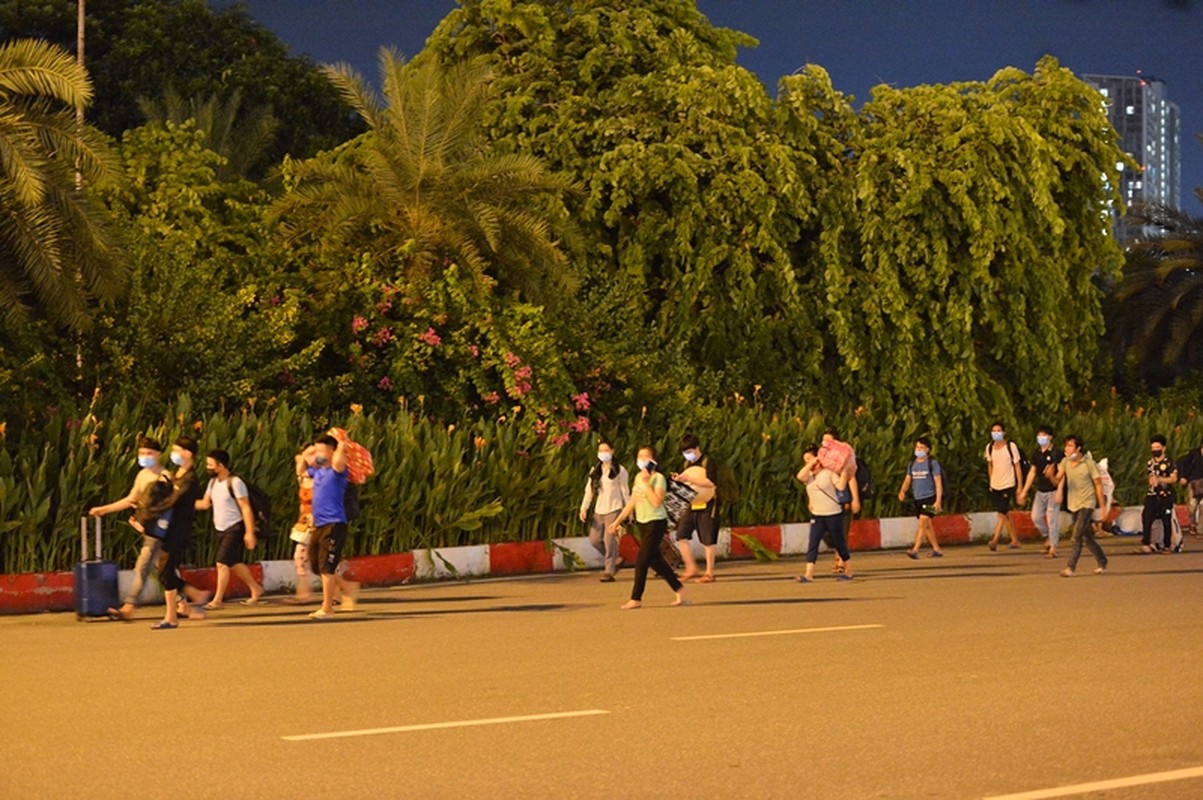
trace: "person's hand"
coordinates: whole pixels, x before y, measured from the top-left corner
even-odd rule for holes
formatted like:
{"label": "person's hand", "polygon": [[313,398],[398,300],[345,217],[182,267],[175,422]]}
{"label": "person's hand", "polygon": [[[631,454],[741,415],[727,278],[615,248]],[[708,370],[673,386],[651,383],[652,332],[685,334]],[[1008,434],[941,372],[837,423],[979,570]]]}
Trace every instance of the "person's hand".
{"label": "person's hand", "polygon": [[607,526],[606,531],[611,534],[615,533],[619,529],[620,525],[619,521],[615,521]]}
{"label": "person's hand", "polygon": [[89,516],[98,517],[104,516],[104,512],[102,511],[100,507],[92,507],[87,512]]}
{"label": "person's hand", "polygon": [[243,538],[246,549],[251,550],[255,549],[257,542],[257,538],[254,532],[248,531]]}
{"label": "person's hand", "polygon": [[128,521],[128,524],[133,528],[140,533],[145,533],[143,525],[139,522],[137,518],[133,516],[131,516]]}
{"label": "person's hand", "polygon": [[582,509],[579,514],[579,518],[581,522],[586,522],[587,514],[586,510]]}
{"label": "person's hand", "polygon": [[853,499],[851,505],[851,509],[854,514],[859,514],[861,510],[861,504],[858,499]]}
{"label": "person's hand", "polygon": [[934,510],[938,512],[942,512],[942,504],[943,506],[942,500],[936,500],[933,506]]}
{"label": "person's hand", "polygon": [[905,500],[905,492],[901,490],[900,490],[898,494],[898,498],[900,502],[904,502]]}
{"label": "person's hand", "polygon": [[684,479],[682,475],[678,473],[672,473],[670,478],[674,481],[678,482],[687,483]]}
{"label": "person's hand", "polygon": [[1022,492],[1017,493],[1017,505],[1021,507],[1025,505],[1026,501],[1026,495]]}

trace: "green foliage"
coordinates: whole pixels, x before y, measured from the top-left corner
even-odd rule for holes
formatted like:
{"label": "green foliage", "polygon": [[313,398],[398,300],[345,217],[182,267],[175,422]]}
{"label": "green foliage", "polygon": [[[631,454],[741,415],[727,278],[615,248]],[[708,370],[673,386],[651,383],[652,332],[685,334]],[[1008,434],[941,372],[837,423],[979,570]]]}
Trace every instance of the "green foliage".
{"label": "green foliage", "polygon": [[92,100],[92,87],[86,72],[63,50],[38,40],[21,40],[0,44],[0,312],[7,327],[34,317],[48,319],[57,326],[78,332],[89,324],[87,305],[90,297],[114,297],[121,289],[124,277],[107,220],[89,192],[82,189],[108,179],[115,163],[104,139],[95,129],[79,125],[75,114]]}
{"label": "green foliage", "polygon": [[153,401],[174,396],[181,386],[187,386],[198,408],[208,411],[228,403],[238,407],[247,396],[284,394],[313,367],[324,345],[320,341],[302,342],[304,290],[297,284],[289,285],[281,265],[288,257],[267,238],[261,219],[268,198],[248,182],[221,182],[215,177],[222,158],[203,147],[204,136],[190,123],[180,126],[168,123],[166,127],[153,124],[128,132],[121,148],[125,179],[110,192],[110,203],[127,227],[132,274],[128,295],[101,308],[89,360],[99,385]]}
{"label": "green foliage", "polygon": [[[169,86],[182,97],[230,97],[240,90],[246,111],[267,106],[281,121],[268,153],[267,163],[278,162],[286,153],[305,158],[358,132],[356,124],[327,80],[308,59],[291,57],[280,38],[253,20],[241,4],[223,4],[213,7],[204,0],[141,0],[137,2],[94,2],[87,5],[86,36],[87,66],[97,91],[92,123],[115,138],[144,122],[138,106],[138,97],[160,98]],[[0,41],[17,37],[40,37],[74,53],[77,24],[76,3],[24,0],[0,0]]]}

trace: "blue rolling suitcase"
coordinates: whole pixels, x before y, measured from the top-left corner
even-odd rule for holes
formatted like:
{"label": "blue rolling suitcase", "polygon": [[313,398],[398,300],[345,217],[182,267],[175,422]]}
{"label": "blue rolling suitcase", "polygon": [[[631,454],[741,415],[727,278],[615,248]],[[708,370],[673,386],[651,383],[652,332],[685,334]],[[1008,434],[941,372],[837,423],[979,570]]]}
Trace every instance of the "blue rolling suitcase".
{"label": "blue rolling suitcase", "polygon": [[87,518],[83,517],[81,521],[81,561],[75,565],[74,576],[75,609],[78,619],[87,620],[108,617],[108,608],[117,608],[120,604],[118,593],[118,568],[116,562],[102,560],[101,521],[99,517],[94,517],[95,537],[95,559],[88,559]]}

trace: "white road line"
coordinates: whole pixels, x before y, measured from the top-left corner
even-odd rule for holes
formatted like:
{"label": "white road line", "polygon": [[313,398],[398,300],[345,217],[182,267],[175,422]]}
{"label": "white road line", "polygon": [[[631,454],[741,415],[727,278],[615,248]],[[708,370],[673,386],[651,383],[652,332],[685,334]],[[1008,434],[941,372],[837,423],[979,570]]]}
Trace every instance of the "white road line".
{"label": "white road line", "polygon": [[1042,800],[1046,798],[1057,798],[1110,790],[1195,778],[1203,777],[1203,766],[1178,770],[1147,774],[1061,787],[988,797],[984,800]]}
{"label": "white road line", "polygon": [[286,741],[307,741],[384,734],[445,729],[558,719],[610,714],[605,710],[592,709],[588,710],[493,718],[379,728],[344,731],[326,733],[286,736],[280,737]]}
{"label": "white road line", "polygon": [[708,635],[670,637],[670,641],[691,641],[772,636],[845,631],[884,628],[883,624],[868,624],[864,625],[839,626],[803,629],[795,629]]}

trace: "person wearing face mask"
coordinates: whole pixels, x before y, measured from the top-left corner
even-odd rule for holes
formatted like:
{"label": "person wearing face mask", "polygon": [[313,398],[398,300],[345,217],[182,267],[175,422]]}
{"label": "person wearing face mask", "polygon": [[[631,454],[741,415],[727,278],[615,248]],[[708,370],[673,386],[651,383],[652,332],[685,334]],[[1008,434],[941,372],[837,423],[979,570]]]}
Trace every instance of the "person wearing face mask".
{"label": "person wearing face mask", "polygon": [[[144,436],[139,438],[137,445],[137,461],[139,468],[128,496],[106,505],[92,507],[87,514],[96,517],[102,517],[108,514],[133,509],[145,501],[151,486],[158,480],[163,471],[161,462],[162,446],[157,440]],[[133,579],[120,607],[107,609],[108,616],[113,619],[128,621],[131,617],[151,568],[156,563],[161,547],[161,540],[143,531],[141,548],[133,570]]]}
{"label": "person wearing face mask", "polygon": [[1056,476],[1058,503],[1063,497],[1067,510],[1073,515],[1072,548],[1068,566],[1059,573],[1063,577],[1073,577],[1084,545],[1090,549],[1098,564],[1093,573],[1102,575],[1106,570],[1109,560],[1095,539],[1093,524],[1093,512],[1096,507],[1101,507],[1104,501],[1101,476],[1096,464],[1085,452],[1081,438],[1076,435],[1066,436],[1064,447],[1064,459],[1060,462]]}
{"label": "person wearing face mask", "polygon": [[[204,619],[204,614],[200,607],[207,599],[207,593],[187,583],[179,572],[187,548],[191,545],[196,501],[200,499],[201,493],[194,466],[198,443],[192,437],[182,436],[173,443],[170,459],[176,468],[171,476],[171,495],[147,508],[147,514],[162,520],[170,509],[170,518],[163,532],[162,545],[163,553],[160,559],[158,577],[164,589],[166,611],[164,619],[152,626],[154,630],[174,629],[178,627],[178,615],[183,612],[191,619]],[[190,610],[181,593],[195,606],[195,610]]]}
{"label": "person wearing face mask", "polygon": [[1028,474],[1018,497],[1018,505],[1025,505],[1027,493],[1035,486],[1031,515],[1035,526],[1045,540],[1044,550],[1046,558],[1054,558],[1059,541],[1060,516],[1060,503],[1056,501],[1057,491],[1056,478],[1059,465],[1064,456],[1063,451],[1054,446],[1054,434],[1050,426],[1040,426],[1037,431],[1038,449],[1033,453]]}
{"label": "person wearing face mask", "polygon": [[918,521],[918,529],[913,547],[905,553],[910,559],[917,559],[924,537],[930,542],[932,550],[929,557],[943,557],[932,523],[933,516],[942,510],[943,490],[943,477],[941,465],[930,455],[930,441],[922,436],[915,442],[914,456],[898,494],[899,501],[905,502],[907,490],[912,490],[914,513]]}
{"label": "person wearing face mask", "polygon": [[[1174,487],[1178,479],[1177,467],[1167,453],[1165,435],[1157,434],[1150,439],[1151,457],[1146,464],[1147,490],[1142,517],[1143,526],[1140,553],[1169,552],[1173,521]],[[1152,529],[1155,522],[1161,522],[1161,536],[1156,542],[1152,538]],[[1180,544],[1175,548],[1180,550]]]}
{"label": "person wearing face mask", "polygon": [[661,547],[667,528],[667,512],[663,503],[667,485],[664,475],[658,471],[654,451],[649,447],[642,447],[637,454],[638,472],[633,483],[627,503],[607,528],[610,534],[616,533],[620,524],[633,514],[640,533],[640,547],[635,566],[635,575],[630,599],[620,609],[633,610],[641,607],[649,569],[654,570],[669,586],[675,596],[671,606],[688,605],[685,588],[665,559]]}
{"label": "person wearing face mask", "polygon": [[337,429],[332,429],[324,436],[317,439],[314,445],[314,466],[307,470],[313,481],[313,540],[310,546],[311,564],[314,571],[320,575],[322,590],[322,606],[308,617],[317,620],[328,620],[334,617],[333,605],[336,595],[342,595],[341,610],[355,611],[359,584],[344,577],[338,571],[347,535],[346,494],[348,480],[345,438],[337,438],[343,434]]}
{"label": "person wearing face mask", "polygon": [[837,473],[825,467],[819,457],[819,446],[811,445],[803,453],[804,464],[796,475],[797,480],[806,486],[809,510],[811,515],[805,570],[804,574],[794,579],[801,583],[811,583],[820,543],[826,536],[843,562],[843,568],[836,576],[837,580],[852,580],[853,575],[850,563],[850,554],[846,538],[844,510],[838,494],[846,489],[854,466],[850,463],[845,464],[844,471]]}
{"label": "person wearing face mask", "polygon": [[690,486],[696,493],[690,504],[690,509],[679,519],[676,531],[676,539],[685,567],[681,580],[691,580],[697,573],[696,563],[693,557],[690,541],[695,530],[704,549],[706,566],[705,573],[695,580],[700,583],[710,583],[715,581],[714,571],[718,530],[715,497],[718,478],[717,465],[713,460],[703,455],[698,438],[692,434],[686,434],[680,441],[680,447],[685,464],[681,472],[672,474],[671,479]]}
{"label": "person wearing face mask", "polygon": [[629,496],[629,474],[621,464],[614,463],[612,445],[604,439],[598,443],[597,460],[589,473],[580,507],[579,517],[582,522],[587,520],[591,504],[593,512],[589,533],[590,542],[604,558],[604,570],[600,580],[604,582],[614,582],[616,572],[622,561],[618,551],[618,532],[609,528],[627,504]]}
{"label": "person wearing face mask", "polygon": [[995,421],[991,427],[991,443],[986,447],[985,456],[988,466],[990,497],[997,515],[997,520],[993,535],[988,544],[989,550],[996,551],[1002,531],[1006,530],[1010,539],[1008,547],[1013,549],[1021,546],[1014,527],[1009,515],[1012,493],[1016,493],[1016,500],[1023,481],[1020,453],[1017,446],[1006,439],[1003,423]]}

